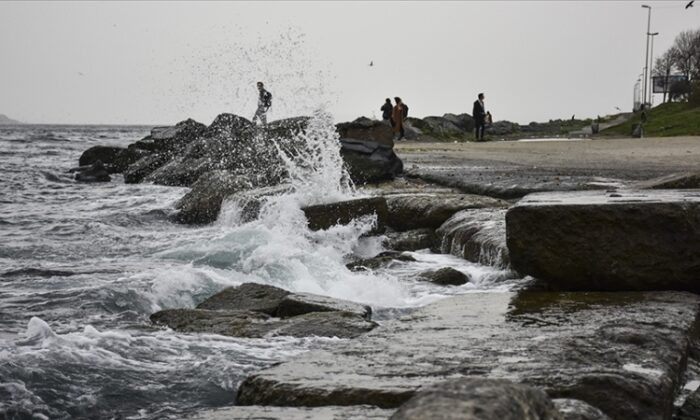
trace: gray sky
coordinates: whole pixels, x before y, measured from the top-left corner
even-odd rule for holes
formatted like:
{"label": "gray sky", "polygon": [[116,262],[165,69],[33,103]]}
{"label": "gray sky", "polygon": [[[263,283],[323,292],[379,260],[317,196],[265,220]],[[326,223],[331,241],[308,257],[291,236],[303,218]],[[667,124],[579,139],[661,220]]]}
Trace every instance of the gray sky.
{"label": "gray sky", "polygon": [[402,96],[414,117],[469,112],[477,92],[486,92],[487,107],[495,117],[523,123],[559,118],[592,117],[631,108],[633,86],[644,64],[646,16],[642,3],[652,4],[652,32],[659,31],[653,50],[659,54],[669,47],[678,31],[700,28],[700,5],[684,11],[685,1],[640,1],[340,2],[0,2],[0,113],[27,122],[66,123],[173,123],[189,117],[208,123],[220,112],[234,112],[252,118],[256,100],[255,81],[262,79],[274,96],[271,118],[305,114],[324,104],[340,122],[362,115],[376,117],[385,97]]}

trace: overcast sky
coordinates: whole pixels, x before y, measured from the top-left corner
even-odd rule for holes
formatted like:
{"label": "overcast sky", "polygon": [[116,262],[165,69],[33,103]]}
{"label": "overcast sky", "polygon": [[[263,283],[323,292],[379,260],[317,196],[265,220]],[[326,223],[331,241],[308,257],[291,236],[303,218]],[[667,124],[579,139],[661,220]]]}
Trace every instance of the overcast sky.
{"label": "overcast sky", "polygon": [[208,124],[220,112],[232,112],[251,118],[256,104],[255,80],[263,80],[273,94],[272,119],[307,113],[321,106],[331,111],[338,122],[362,115],[379,117],[384,97],[402,96],[414,117],[469,112],[477,92],[486,92],[487,107],[496,118],[524,123],[558,118],[593,117],[631,108],[633,86],[644,64],[647,11],[639,6],[644,3],[652,5],[652,32],[658,31],[653,52],[662,53],[681,30],[700,28],[700,4],[685,11],[685,1],[640,1],[342,2],[0,2],[0,113],[25,122],[64,123],[167,124],[191,117]]}

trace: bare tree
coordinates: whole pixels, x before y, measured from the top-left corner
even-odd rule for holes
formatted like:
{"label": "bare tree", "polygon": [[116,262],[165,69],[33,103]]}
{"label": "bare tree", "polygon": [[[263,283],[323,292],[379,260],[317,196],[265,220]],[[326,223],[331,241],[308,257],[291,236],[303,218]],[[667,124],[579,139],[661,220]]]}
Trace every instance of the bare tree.
{"label": "bare tree", "polygon": [[655,65],[653,69],[653,76],[664,78],[664,91],[663,102],[666,103],[667,96],[669,89],[669,77],[674,68],[674,61],[673,52],[671,48],[662,55],[656,59]]}
{"label": "bare tree", "polygon": [[671,50],[672,52],[674,66],[685,76],[690,79],[697,75],[700,70],[697,66],[700,60],[697,56],[700,52],[700,30],[688,30],[680,33],[674,41],[674,44]]}

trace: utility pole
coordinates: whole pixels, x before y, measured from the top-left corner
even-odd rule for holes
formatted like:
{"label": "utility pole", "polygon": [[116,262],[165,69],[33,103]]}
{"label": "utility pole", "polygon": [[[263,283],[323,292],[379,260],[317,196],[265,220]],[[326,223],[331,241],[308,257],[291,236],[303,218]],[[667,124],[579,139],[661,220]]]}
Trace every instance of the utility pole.
{"label": "utility pole", "polygon": [[654,32],[656,33],[651,33],[647,34],[651,37],[651,42],[650,63],[649,62],[650,66],[649,72],[650,76],[649,97],[649,102],[650,106],[654,104],[652,104],[653,96],[653,82],[652,84],[653,78],[653,67],[654,61],[653,53],[654,37],[660,34],[658,33],[660,32]]}
{"label": "utility pole", "polygon": [[[649,58],[649,44],[650,24],[651,6],[647,5],[643,5],[640,7],[648,9],[648,24],[646,34],[646,50],[644,72],[643,89],[642,102],[645,102],[647,97],[648,68]],[[642,105],[644,108],[646,104],[643,103]]]}

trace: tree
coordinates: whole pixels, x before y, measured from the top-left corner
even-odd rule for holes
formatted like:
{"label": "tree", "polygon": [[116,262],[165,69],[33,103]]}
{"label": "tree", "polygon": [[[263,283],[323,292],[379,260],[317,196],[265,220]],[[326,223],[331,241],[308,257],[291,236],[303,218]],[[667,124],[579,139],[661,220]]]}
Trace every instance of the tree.
{"label": "tree", "polygon": [[700,30],[688,30],[680,33],[675,40],[672,48],[673,64],[681,73],[689,79],[700,77],[700,67],[697,66],[700,64],[700,57],[696,57],[700,54]]}
{"label": "tree", "polygon": [[674,68],[674,60],[672,50],[668,50],[661,56],[656,59],[655,65],[653,69],[653,76],[665,78],[664,83],[663,102],[665,103],[667,98],[667,94],[669,89],[669,77]]}

